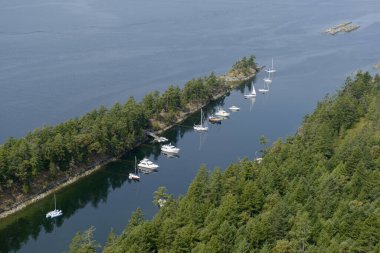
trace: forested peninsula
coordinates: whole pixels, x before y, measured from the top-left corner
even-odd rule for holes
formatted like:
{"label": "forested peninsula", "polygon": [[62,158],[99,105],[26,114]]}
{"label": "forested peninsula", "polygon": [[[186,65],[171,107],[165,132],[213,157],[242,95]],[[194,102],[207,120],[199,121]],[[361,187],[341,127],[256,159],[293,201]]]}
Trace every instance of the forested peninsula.
{"label": "forested peninsula", "polygon": [[[152,220],[145,220],[141,209],[133,213],[125,230],[117,237],[112,230],[103,249],[103,253],[120,252],[259,252],[287,253],[296,252],[380,252],[380,77],[360,72],[356,76],[347,79],[342,89],[335,95],[325,97],[312,114],[305,116],[303,123],[295,135],[275,142],[270,148],[263,148],[263,158],[261,162],[245,159],[228,167],[223,173],[219,167],[210,172],[203,165],[189,187],[186,195],[176,199],[161,188],[154,194],[154,202],[161,198],[168,200]],[[93,228],[83,233],[77,233],[70,246],[69,252],[95,252],[96,244],[92,237]]]}
{"label": "forested peninsula", "polygon": [[232,89],[255,76],[258,69],[255,62],[255,57],[252,55],[238,60],[227,74],[219,77],[212,73],[208,76],[190,80],[182,87],[171,85],[165,92],[154,91],[144,96],[141,102],[138,102],[131,96],[125,104],[116,103],[110,109],[103,106],[88,113],[82,117],[69,120],[56,126],[46,126],[29,133],[21,139],[9,138],[4,144],[0,145],[0,219],[24,207],[28,204],[63,186],[73,182],[79,178],[88,174],[109,162],[119,158],[146,140],[146,130],[161,132],[179,122],[209,103],[225,95]]}

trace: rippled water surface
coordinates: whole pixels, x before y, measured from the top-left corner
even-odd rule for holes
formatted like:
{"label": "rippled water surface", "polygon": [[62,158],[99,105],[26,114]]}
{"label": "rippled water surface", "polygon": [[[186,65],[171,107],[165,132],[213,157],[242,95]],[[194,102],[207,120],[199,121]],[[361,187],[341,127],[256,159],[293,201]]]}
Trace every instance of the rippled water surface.
{"label": "rippled water surface", "polygon": [[[260,147],[259,136],[264,135],[271,141],[295,133],[305,114],[310,113],[325,94],[335,92],[343,83],[345,78],[359,69],[373,71],[371,66],[380,61],[380,6],[377,0],[304,1],[300,0],[282,1],[243,0],[239,1],[211,0],[176,1],[172,0],[117,0],[103,1],[95,0],[64,0],[0,1],[0,142],[12,136],[21,137],[34,128],[49,124],[55,124],[81,115],[102,104],[111,105],[117,101],[124,102],[131,96],[141,99],[143,95],[152,90],[164,90],[171,84],[183,85],[187,80],[214,72],[221,75],[241,56],[254,53],[259,65],[269,65],[273,56],[277,71],[268,95],[259,94],[255,101],[242,99],[244,92],[248,92],[250,84],[243,86],[224,99],[208,107],[206,112],[211,113],[218,104],[227,108],[233,104],[241,107],[241,111],[234,114],[220,125],[211,125],[208,133],[201,135],[192,131],[192,125],[199,122],[199,113],[165,134],[173,143],[181,148],[180,157],[170,159],[160,154],[158,145],[147,143],[121,160],[110,164],[104,169],[57,193],[57,205],[65,212],[63,216],[53,221],[44,218],[46,212],[53,207],[52,197],[44,200],[9,218],[0,221],[0,252],[63,252],[76,231],[82,231],[94,224],[96,239],[103,243],[112,226],[119,234],[127,223],[131,212],[140,206],[148,219],[157,211],[152,204],[152,194],[158,186],[165,185],[172,194],[184,194],[201,163],[211,169],[217,166],[224,167],[245,157],[252,159]],[[147,155],[161,166],[157,172],[142,176],[141,183],[127,181],[128,174],[133,168],[135,154],[140,159]],[[322,30],[345,21],[352,21],[361,26],[358,31],[332,36],[324,34]],[[264,73],[260,73],[255,80],[256,89],[263,85]]]}

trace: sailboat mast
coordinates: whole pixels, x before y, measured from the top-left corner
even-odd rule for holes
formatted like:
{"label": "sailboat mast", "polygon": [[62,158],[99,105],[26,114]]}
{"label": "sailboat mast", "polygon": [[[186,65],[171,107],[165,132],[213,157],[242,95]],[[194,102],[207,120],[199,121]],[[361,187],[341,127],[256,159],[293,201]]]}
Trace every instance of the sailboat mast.
{"label": "sailboat mast", "polygon": [[136,167],[137,163],[137,159],[135,155],[135,174],[137,174],[137,165]]}
{"label": "sailboat mast", "polygon": [[203,111],[201,107],[201,125],[203,128]]}

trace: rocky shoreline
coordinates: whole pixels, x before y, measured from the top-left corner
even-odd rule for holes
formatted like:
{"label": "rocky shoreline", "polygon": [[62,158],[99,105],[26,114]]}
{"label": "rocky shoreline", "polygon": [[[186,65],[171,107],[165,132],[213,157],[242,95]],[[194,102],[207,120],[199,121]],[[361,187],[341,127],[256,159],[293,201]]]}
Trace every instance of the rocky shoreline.
{"label": "rocky shoreline", "polygon": [[4,218],[19,211],[36,202],[67,186],[91,174],[100,169],[105,165],[113,161],[115,161],[119,158],[113,157],[102,162],[90,169],[84,171],[78,175],[73,177],[69,177],[62,179],[59,184],[55,186],[38,194],[27,197],[24,198],[26,199],[21,200],[18,202],[7,208],[4,208],[2,212],[0,214],[0,219]]}
{"label": "rocky shoreline", "polygon": [[[74,176],[67,176],[58,181],[57,183],[52,186],[45,189],[43,191],[33,195],[20,197],[20,200],[16,203],[11,204],[13,205],[0,204],[0,219],[5,218],[48,196],[57,191],[99,170],[109,163],[115,161],[119,159],[119,157],[111,157],[91,165],[86,168],[83,168],[81,172]],[[225,81],[226,85],[226,89],[222,92],[216,95],[212,98],[210,102],[217,100],[224,96],[233,89],[237,87],[243,83],[255,77],[256,73],[262,69],[263,67],[255,69],[250,75],[244,76],[233,77],[226,75],[219,76],[219,78]],[[154,132],[157,134],[161,134],[186,119],[191,115],[198,111],[203,107],[207,105],[207,103],[205,103],[190,109],[189,111],[181,113],[177,118],[173,124],[162,126],[162,128]],[[142,144],[146,139],[139,143],[133,148],[136,148]]]}

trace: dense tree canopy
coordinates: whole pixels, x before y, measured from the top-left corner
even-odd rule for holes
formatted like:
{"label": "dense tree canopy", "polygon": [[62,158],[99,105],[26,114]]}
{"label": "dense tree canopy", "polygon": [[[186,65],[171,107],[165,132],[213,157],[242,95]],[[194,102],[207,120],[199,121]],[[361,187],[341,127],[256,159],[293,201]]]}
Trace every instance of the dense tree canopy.
{"label": "dense tree canopy", "polygon": [[[190,186],[186,195],[176,199],[166,193],[167,201],[151,221],[144,220],[140,209],[133,214],[130,223],[120,236],[110,235],[113,241],[104,247],[103,252],[274,252],[380,252],[380,80],[379,75],[373,78],[367,73],[358,73],[353,80],[348,78],[343,88],[334,96],[327,96],[317,107],[313,114],[306,116],[302,126],[295,136],[275,142],[271,148],[264,151],[262,162],[243,160],[230,166],[223,172],[218,168],[210,173],[203,165]],[[161,188],[155,194],[163,194],[165,189]]]}
{"label": "dense tree canopy", "polygon": [[253,55],[252,54],[249,58],[245,57],[238,61],[234,64],[229,72],[229,74],[231,74],[235,76],[240,75],[247,75],[251,74],[255,71],[257,67],[255,61],[255,56]]}

